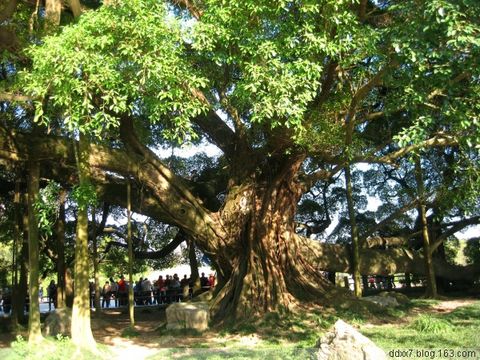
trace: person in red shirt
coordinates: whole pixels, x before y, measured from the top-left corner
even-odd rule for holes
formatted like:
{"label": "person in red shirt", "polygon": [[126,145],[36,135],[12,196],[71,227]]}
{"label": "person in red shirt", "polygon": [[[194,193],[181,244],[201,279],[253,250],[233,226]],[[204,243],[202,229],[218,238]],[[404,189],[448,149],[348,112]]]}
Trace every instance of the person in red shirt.
{"label": "person in red shirt", "polygon": [[212,274],[211,273],[208,279],[208,282],[211,290],[212,289],[215,287],[215,281],[216,279],[214,275]]}
{"label": "person in red shirt", "polygon": [[160,304],[166,302],[166,298],[165,300],[166,294],[166,289],[165,280],[164,280],[162,275],[159,275],[159,277],[156,283],[158,297],[157,298],[157,303]]}
{"label": "person in red shirt", "polygon": [[128,299],[127,288],[126,283],[123,274],[120,278],[120,279],[117,284],[118,284],[118,290],[119,302],[119,306],[127,305],[127,297]]}

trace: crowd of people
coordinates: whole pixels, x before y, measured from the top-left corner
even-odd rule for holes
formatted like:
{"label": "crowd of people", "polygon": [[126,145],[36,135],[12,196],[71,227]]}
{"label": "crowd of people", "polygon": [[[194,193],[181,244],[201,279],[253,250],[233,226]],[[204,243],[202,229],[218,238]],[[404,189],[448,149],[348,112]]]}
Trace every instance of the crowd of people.
{"label": "crowd of people", "polygon": [[[191,297],[193,293],[193,289],[195,285],[193,279],[189,278],[185,275],[181,280],[177,274],[172,275],[166,275],[165,278],[161,275],[152,283],[148,278],[140,278],[133,286],[135,305],[143,305],[168,304],[174,302],[179,302]],[[119,280],[115,281],[112,276],[101,288],[101,306],[108,309],[111,305],[116,307],[120,306],[124,306],[128,304],[128,295],[129,285],[125,280],[123,275]],[[206,291],[214,288],[216,279],[212,273],[208,278],[203,272],[199,279],[201,290]],[[94,307],[95,287],[92,281],[90,287],[91,306]]]}

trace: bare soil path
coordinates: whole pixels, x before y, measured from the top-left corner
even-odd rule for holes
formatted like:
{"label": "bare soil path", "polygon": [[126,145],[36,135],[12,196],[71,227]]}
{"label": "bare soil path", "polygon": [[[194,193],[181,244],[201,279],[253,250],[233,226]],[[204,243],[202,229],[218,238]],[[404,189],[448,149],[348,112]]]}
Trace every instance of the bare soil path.
{"label": "bare soil path", "polygon": [[[125,337],[125,331],[130,325],[127,309],[114,309],[103,311],[100,315],[92,314],[92,331],[97,342],[108,347],[112,353],[111,359],[143,360],[153,355],[163,348],[186,348],[202,346],[214,347],[229,340],[243,341],[233,336],[219,338],[218,333],[208,331],[199,336],[171,336],[161,329],[165,324],[165,310],[157,307],[149,307],[147,308],[136,308],[135,315],[137,336]],[[460,307],[471,305],[478,301],[478,299],[468,298],[456,298],[452,299],[444,299],[428,308],[414,309],[409,317],[427,313],[439,314],[440,313],[447,314]],[[11,342],[15,339],[13,335],[5,332],[0,332],[0,348],[9,347]],[[0,328],[5,328],[5,321],[9,318],[0,318]],[[25,329],[21,334],[26,338],[27,334]]]}

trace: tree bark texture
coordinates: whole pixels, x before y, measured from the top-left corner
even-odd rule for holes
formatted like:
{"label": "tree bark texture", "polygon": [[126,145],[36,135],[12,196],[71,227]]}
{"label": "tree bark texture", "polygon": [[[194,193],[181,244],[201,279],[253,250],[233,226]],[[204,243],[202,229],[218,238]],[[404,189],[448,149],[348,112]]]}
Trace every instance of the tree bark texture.
{"label": "tree bark texture", "polygon": [[59,211],[58,218],[55,225],[57,256],[58,256],[57,261],[57,307],[62,308],[66,306],[65,274],[66,265],[65,264],[65,213],[66,191],[61,188],[59,196]]}
{"label": "tree bark texture", "polygon": [[[90,273],[89,262],[88,239],[88,204],[79,204],[77,216],[74,277],[75,281],[74,288],[74,300],[72,314],[72,324],[71,328],[72,334],[72,340],[78,347],[96,350],[96,344],[91,330],[90,311],[89,278]],[[77,165],[80,187],[85,186],[88,181],[88,150],[87,141],[84,134],[80,134],[78,150],[78,161]]]}
{"label": "tree bark texture", "polygon": [[55,31],[58,27],[60,23],[61,18],[62,6],[62,0],[45,0],[45,28],[47,32]]}
{"label": "tree bark texture", "polygon": [[134,260],[132,240],[132,235],[131,212],[131,184],[128,180],[127,187],[127,232],[128,254],[128,269],[129,283],[130,284],[128,291],[128,300],[130,325],[132,328],[135,326],[134,307],[134,298],[133,283],[134,285],[133,276],[133,264]]}
{"label": "tree bark texture", "polygon": [[254,183],[239,187],[236,191],[230,192],[222,212],[223,225],[229,232],[227,244],[228,249],[214,257],[217,270],[222,278],[226,279],[224,286],[216,294],[212,307],[215,320],[219,321],[232,319],[237,320],[256,316],[271,311],[282,312],[292,310],[302,301],[321,301],[329,291],[334,291],[334,287],[306,257],[299,239],[293,231],[293,219],[301,191],[295,179],[295,174],[303,159],[299,158],[291,162],[287,162],[272,183]]}
{"label": "tree bark texture", "polygon": [[82,13],[82,10],[81,5],[79,0],[68,0],[68,3],[73,14],[75,18],[79,17]]}
{"label": "tree bark texture", "polygon": [[[14,233],[12,251],[12,303],[17,303],[18,283],[18,275],[19,253],[18,249],[22,244],[21,228],[22,230],[21,221],[22,217],[21,208],[21,196],[20,181],[18,178],[15,182],[14,203]],[[18,314],[16,311],[12,311],[11,316],[11,321],[12,327],[15,332],[18,328],[19,323]],[[17,172],[17,176],[19,175]]]}
{"label": "tree bark texture", "polygon": [[430,250],[430,245],[429,232],[426,212],[425,199],[424,200],[425,194],[423,179],[423,173],[421,165],[420,158],[417,156],[415,160],[415,175],[417,186],[417,195],[419,199],[418,214],[421,220],[422,227],[423,249],[427,279],[426,296],[429,297],[434,298],[438,296],[434,269],[432,259],[432,254]]}
{"label": "tree bark texture", "polygon": [[[98,234],[96,228],[96,213],[95,209],[93,210],[92,219],[93,228],[92,233],[92,248],[93,266],[94,284],[95,294],[94,299],[94,304],[95,310],[98,315],[101,311],[100,294],[100,282],[99,269],[98,246]],[[90,288],[90,283],[89,286]]]}
{"label": "tree bark texture", "polygon": [[193,239],[190,237],[187,241],[188,245],[188,250],[190,269],[191,269],[190,280],[193,285],[193,290],[192,288],[193,294],[195,294],[201,290],[200,278],[198,265],[196,252],[195,249],[195,243]]}
{"label": "tree bark texture", "polygon": [[40,166],[39,162],[33,161],[28,162],[28,234],[29,272],[29,296],[30,300],[29,313],[29,321],[28,325],[29,333],[28,340],[30,344],[35,344],[42,341],[43,337],[41,333],[39,300],[39,233],[35,205],[38,201],[39,197],[39,188]]}
{"label": "tree bark texture", "polygon": [[354,290],[355,296],[360,297],[362,296],[361,280],[360,267],[359,244],[358,227],[357,229],[356,219],[355,206],[353,198],[353,194],[350,164],[347,164],[345,170],[346,194],[347,198],[347,202],[351,232],[352,262],[354,285]]}

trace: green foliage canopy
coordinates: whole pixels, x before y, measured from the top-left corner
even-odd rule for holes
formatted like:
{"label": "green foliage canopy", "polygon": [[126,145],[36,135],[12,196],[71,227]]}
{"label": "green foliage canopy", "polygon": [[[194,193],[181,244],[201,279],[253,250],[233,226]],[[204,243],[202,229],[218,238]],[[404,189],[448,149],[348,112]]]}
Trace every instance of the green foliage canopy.
{"label": "green foliage canopy", "polygon": [[[30,55],[35,59],[32,71],[23,73],[26,90],[38,99],[35,119],[44,123],[50,122],[52,114],[62,113],[65,126],[71,130],[76,129],[99,136],[113,127],[117,127],[120,114],[145,113],[152,122],[158,122],[167,115],[172,116],[166,121],[167,135],[171,137],[193,136],[188,118],[199,114],[204,105],[190,94],[192,88],[205,86],[206,80],[193,72],[181,57],[184,36],[178,21],[168,15],[165,5],[158,1],[143,1],[135,0],[126,2],[119,6],[105,6],[97,11],[91,11],[82,16],[78,24],[67,26],[58,35],[48,37],[40,44],[31,48]],[[45,113],[42,103],[47,97],[53,106],[49,113]]]}

